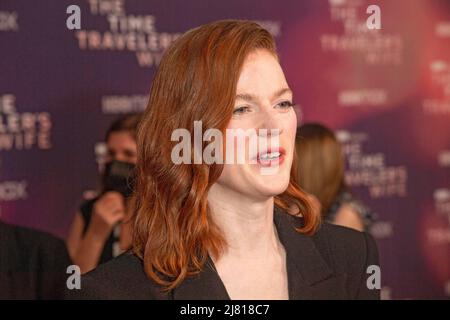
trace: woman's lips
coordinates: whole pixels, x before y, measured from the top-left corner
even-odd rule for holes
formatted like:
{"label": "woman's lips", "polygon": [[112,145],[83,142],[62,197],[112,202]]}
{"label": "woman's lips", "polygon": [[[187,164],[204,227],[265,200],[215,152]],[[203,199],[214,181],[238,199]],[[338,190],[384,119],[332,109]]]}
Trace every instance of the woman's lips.
{"label": "woman's lips", "polygon": [[285,158],[286,152],[284,148],[270,148],[272,149],[267,149],[267,150],[258,154],[257,158],[257,162],[260,166],[265,167],[279,166],[283,163]]}

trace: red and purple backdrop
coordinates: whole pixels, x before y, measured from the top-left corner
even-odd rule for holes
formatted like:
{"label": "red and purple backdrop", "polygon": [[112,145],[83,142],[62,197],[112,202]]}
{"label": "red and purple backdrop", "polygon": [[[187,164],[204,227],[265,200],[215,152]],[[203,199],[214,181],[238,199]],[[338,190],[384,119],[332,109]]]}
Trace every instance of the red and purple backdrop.
{"label": "red and purple backdrop", "polygon": [[[301,109],[302,121],[319,121],[335,129],[344,146],[347,163],[347,180],[357,195],[378,214],[379,219],[372,231],[380,247],[382,278],[382,297],[386,299],[450,298],[450,0],[282,0],[222,1],[200,0],[141,1],[135,0],[38,1],[18,0],[0,0],[0,215],[5,221],[50,232],[64,239],[77,207],[98,185],[97,173],[105,150],[102,140],[106,128],[117,115],[145,109],[152,77],[164,51],[171,42],[188,29],[215,20],[227,18],[251,19],[260,22],[275,36],[285,74]],[[67,9],[73,3],[81,8],[81,30],[70,30],[66,27]],[[375,4],[381,9],[381,30],[368,30],[366,23],[368,6]]]}

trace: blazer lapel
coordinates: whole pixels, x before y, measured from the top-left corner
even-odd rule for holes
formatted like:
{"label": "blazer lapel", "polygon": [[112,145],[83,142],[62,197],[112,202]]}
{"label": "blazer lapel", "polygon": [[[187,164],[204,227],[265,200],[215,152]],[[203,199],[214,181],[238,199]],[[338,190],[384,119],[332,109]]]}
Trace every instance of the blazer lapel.
{"label": "blazer lapel", "polygon": [[176,288],[172,291],[172,298],[176,300],[230,300],[230,298],[223,283],[214,266],[212,259],[208,255],[208,259],[206,262],[202,271],[197,275],[186,279]]}
{"label": "blazer lapel", "polygon": [[[301,219],[275,209],[274,212],[274,220],[280,240],[285,248],[286,252],[286,264],[287,268],[289,297],[290,300],[307,299],[338,299],[346,297],[345,286],[345,275],[336,276],[333,272],[318,250],[312,237],[296,232],[295,227],[299,227],[301,223]],[[209,256],[203,270],[197,275],[186,279],[176,288],[172,292],[172,298],[178,300],[209,300],[213,299],[224,300],[231,300],[222,281],[214,266],[212,259]]]}
{"label": "blazer lapel", "polygon": [[274,219],[280,240],[285,248],[286,252],[286,260],[288,279],[289,299],[293,300],[302,299],[337,299],[346,296],[346,293],[342,291],[345,286],[345,277],[341,276],[336,276],[317,248],[315,243],[311,236],[304,235],[296,231],[295,228],[301,226],[301,219],[290,215],[276,209],[274,213]]}

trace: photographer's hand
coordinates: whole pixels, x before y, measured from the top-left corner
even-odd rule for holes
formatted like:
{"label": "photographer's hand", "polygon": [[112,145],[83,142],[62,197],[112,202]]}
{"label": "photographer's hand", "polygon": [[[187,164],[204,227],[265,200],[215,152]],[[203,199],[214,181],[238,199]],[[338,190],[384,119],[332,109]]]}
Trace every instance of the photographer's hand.
{"label": "photographer's hand", "polygon": [[93,207],[93,212],[92,219],[90,227],[90,232],[95,236],[104,241],[107,240],[115,225],[122,220],[125,216],[125,199],[121,194],[117,192],[112,191],[106,193],[99,198],[95,203]]}
{"label": "photographer's hand", "polygon": [[107,192],[98,199],[94,204],[92,210],[92,216],[88,227],[85,233],[83,231],[85,226],[85,222],[80,212],[76,214],[68,239],[68,244],[69,252],[74,263],[80,267],[82,273],[88,272],[97,266],[106,242],[112,231],[115,225],[123,219],[125,215],[125,201],[122,195],[116,192]]}

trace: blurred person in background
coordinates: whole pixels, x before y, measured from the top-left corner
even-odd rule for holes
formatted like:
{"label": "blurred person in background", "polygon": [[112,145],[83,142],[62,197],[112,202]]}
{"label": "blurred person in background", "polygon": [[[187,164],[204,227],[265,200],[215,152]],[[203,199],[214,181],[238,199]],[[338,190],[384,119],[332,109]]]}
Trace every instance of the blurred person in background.
{"label": "blurred person in background", "polygon": [[80,267],[82,273],[88,272],[97,266],[117,256],[130,247],[131,243],[131,232],[130,225],[127,220],[129,216],[127,200],[132,191],[132,176],[137,159],[136,130],[141,117],[141,114],[130,114],[116,120],[107,131],[105,140],[108,152],[102,176],[102,183],[100,195],[83,203],[74,218],[67,241],[68,251],[74,263]]}
{"label": "blurred person in background", "polygon": [[341,145],[332,130],[318,123],[312,123],[303,125],[297,129],[296,142],[296,151],[298,158],[297,172],[299,184],[304,190],[310,194],[310,199],[313,205],[314,209],[320,212],[325,220],[335,224],[355,229],[361,231],[368,231],[374,221],[374,213],[351,193],[350,188],[345,184],[344,177],[345,165]]}

